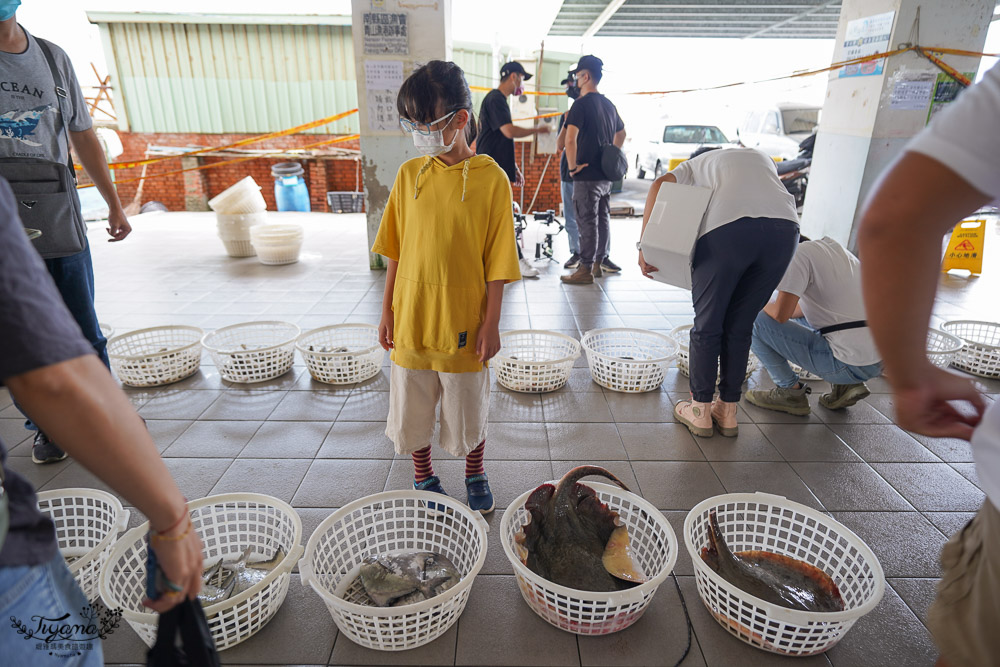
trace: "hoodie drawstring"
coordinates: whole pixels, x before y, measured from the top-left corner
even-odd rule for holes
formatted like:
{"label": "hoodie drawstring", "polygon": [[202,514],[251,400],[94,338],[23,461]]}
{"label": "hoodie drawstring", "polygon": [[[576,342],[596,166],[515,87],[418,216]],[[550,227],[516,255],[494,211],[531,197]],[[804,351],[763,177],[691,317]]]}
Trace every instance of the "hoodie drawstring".
{"label": "hoodie drawstring", "polygon": [[471,160],[466,160],[463,169],[462,173],[463,177],[463,183],[462,196],[461,200],[463,203],[465,199],[467,180],[468,174],[471,162]]}
{"label": "hoodie drawstring", "polygon": [[[431,166],[433,158],[428,158],[421,167],[416,176],[414,187],[414,199],[417,199],[419,192],[419,182],[421,177]],[[471,159],[465,161],[462,172],[463,182],[462,194],[461,201],[464,202],[465,198],[469,171],[471,164]]]}

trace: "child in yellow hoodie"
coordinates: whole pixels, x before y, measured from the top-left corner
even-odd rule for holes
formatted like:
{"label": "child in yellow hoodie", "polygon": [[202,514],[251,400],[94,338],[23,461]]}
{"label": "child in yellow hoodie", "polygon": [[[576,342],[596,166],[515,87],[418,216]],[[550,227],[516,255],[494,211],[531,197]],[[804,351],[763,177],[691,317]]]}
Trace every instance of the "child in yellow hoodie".
{"label": "child in yellow hoodie", "polygon": [[471,96],[463,71],[452,62],[432,61],[416,70],[403,84],[396,99],[401,123],[423,156],[405,162],[398,171],[372,251],[387,258],[388,266],[379,334],[381,346],[391,351],[390,406],[386,432],[399,454],[411,454],[414,464],[414,489],[446,493],[432,469],[430,440],[440,402],[440,445],[452,455],[465,457],[468,506],[485,514],[494,510],[494,500],[483,466],[491,381],[486,363],[500,350],[499,325],[504,284],[520,279],[514,232],[509,179],[493,158],[475,154],[470,145],[477,135]]}

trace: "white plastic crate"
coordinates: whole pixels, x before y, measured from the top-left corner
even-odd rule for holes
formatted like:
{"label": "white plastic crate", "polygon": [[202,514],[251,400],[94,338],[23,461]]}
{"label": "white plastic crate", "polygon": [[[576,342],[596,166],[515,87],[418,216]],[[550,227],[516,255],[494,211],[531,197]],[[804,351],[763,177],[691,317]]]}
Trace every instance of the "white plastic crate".
{"label": "white plastic crate", "polygon": [[972,374],[986,378],[1000,378],[1000,323],[966,320],[946,322],[942,327],[944,331],[961,339],[966,345],[956,353],[951,365]]}
{"label": "white plastic crate", "polygon": [[237,324],[221,328],[203,335],[202,344],[210,353],[224,380],[240,383],[250,383],[266,381],[280,376],[289,371],[294,363],[295,342],[300,333],[299,327],[291,323],[279,321],[256,321]]}
{"label": "white plastic crate", "polygon": [[378,342],[378,327],[368,324],[347,323],[319,328],[303,334],[298,338],[296,345],[313,379],[330,384],[344,384],[360,382],[375,376],[380,372],[384,358],[385,352]]}
{"label": "white plastic crate", "polygon": [[[253,548],[253,560],[272,558],[279,548],[286,555],[264,579],[238,595],[205,607],[204,611],[218,651],[227,649],[249,638],[267,623],[279,609],[287,592],[291,571],[301,555],[302,524],[298,515],[290,505],[270,496],[250,493],[233,493],[205,497],[188,503],[194,528],[202,541],[204,562],[207,566],[222,558],[228,561],[238,560],[249,546]],[[146,534],[149,529],[148,522],[127,532],[114,546],[100,576],[100,596],[109,609],[121,608],[125,619],[147,645],[152,646],[155,641],[159,616],[141,604],[146,594]]]}
{"label": "white plastic crate", "polygon": [[581,345],[586,353],[589,367],[594,381],[600,385],[616,391],[634,393],[654,390],[662,384],[666,371],[677,355],[678,345],[671,337],[647,330],[630,328],[607,328],[588,331],[582,338]]}
{"label": "white plastic crate", "polygon": [[185,325],[170,325],[141,329],[113,337],[108,344],[107,349],[111,365],[121,382],[129,386],[144,387],[164,385],[179,381],[197,372],[201,364],[203,330],[197,327]]}
{"label": "white plastic crate", "polygon": [[99,598],[99,575],[120,533],[127,528],[130,512],[124,509],[119,499],[109,493],[95,489],[77,488],[38,492],[37,496],[39,509],[51,519],[55,526],[57,543],[70,571],[91,603]]}
{"label": "white plastic crate", "polygon": [[[299,569],[302,584],[310,587],[322,598],[340,631],[355,643],[368,648],[389,651],[401,651],[424,645],[441,636],[457,621],[465,607],[475,578],[485,562],[488,526],[482,516],[455,499],[424,491],[390,491],[359,499],[338,510],[319,525],[308,541]],[[462,574],[461,580],[445,592],[422,602],[396,607],[373,607],[359,580],[360,567],[365,556],[397,553],[405,551],[431,551],[447,557]],[[440,511],[427,509],[427,502],[445,508]]]}
{"label": "white plastic crate", "polygon": [[638,565],[651,578],[647,582],[623,591],[609,592],[580,591],[550,582],[530,570],[520,559],[515,539],[522,526],[529,522],[530,514],[523,506],[534,489],[527,491],[513,501],[503,515],[500,530],[504,552],[514,570],[522,596],[531,609],[555,627],[580,635],[603,635],[623,630],[637,621],[642,616],[658,587],[669,576],[677,559],[678,545],[675,533],[663,514],[650,503],[635,494],[605,483],[582,481],[595,491],[602,502],[618,513],[622,524],[628,527],[631,548]]}
{"label": "white plastic crate", "polygon": [[947,368],[954,360],[957,354],[961,351],[964,346],[963,340],[954,335],[935,329],[929,329],[927,341],[927,354],[930,361],[935,365],[942,368]]}
{"label": "white plastic crate", "polygon": [[[822,653],[837,643],[859,618],[875,608],[884,593],[885,579],[880,563],[870,548],[856,535],[840,523],[822,513],[779,496],[761,493],[720,495],[702,501],[690,511],[684,522],[684,543],[693,562],[699,595],[709,611],[726,630],[743,641],[766,651],[793,656],[807,656]],[[810,563],[830,575],[838,587],[845,603],[845,610],[838,612],[810,612],[785,608],[748,594],[725,580],[708,566],[701,557],[701,549],[709,545],[709,513],[713,510],[731,551],[762,550],[785,555]]]}
{"label": "white plastic crate", "polygon": [[[675,328],[671,331],[670,336],[678,343],[677,366],[681,374],[688,377],[690,376],[690,357],[689,353],[690,341],[690,332],[694,325],[683,325]],[[750,352],[748,359],[744,381],[745,383],[757,368],[759,362],[754,352]],[[716,383],[721,379],[718,373]]]}
{"label": "white plastic crate", "polygon": [[572,337],[552,331],[538,330],[516,330],[501,333],[501,349],[490,364],[500,385],[513,391],[532,393],[540,393],[558,390],[566,384],[575,361],[581,355],[581,344]]}

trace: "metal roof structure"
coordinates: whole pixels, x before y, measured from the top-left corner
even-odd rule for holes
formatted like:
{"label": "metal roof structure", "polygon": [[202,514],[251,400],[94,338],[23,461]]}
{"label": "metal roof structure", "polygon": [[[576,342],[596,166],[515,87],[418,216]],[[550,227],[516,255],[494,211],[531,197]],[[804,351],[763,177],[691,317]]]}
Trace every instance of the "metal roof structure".
{"label": "metal roof structure", "polygon": [[836,35],[842,0],[564,0],[548,33],[553,36],[605,37],[708,38],[790,38],[833,39]]}

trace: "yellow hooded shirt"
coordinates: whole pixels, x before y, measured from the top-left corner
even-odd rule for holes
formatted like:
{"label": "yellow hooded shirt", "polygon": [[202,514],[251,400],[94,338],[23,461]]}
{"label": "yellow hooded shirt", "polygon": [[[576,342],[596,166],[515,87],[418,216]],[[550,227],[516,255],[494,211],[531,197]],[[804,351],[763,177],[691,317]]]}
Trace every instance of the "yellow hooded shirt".
{"label": "yellow hooded shirt", "polygon": [[450,167],[437,158],[418,158],[407,161],[399,168],[371,251],[398,262],[392,305],[394,324],[392,361],[404,368],[456,373],[480,371],[483,366],[475,351],[477,337],[485,313],[487,281],[513,282],[521,279],[515,241],[510,183],[505,173],[493,159],[485,155],[477,155]]}

